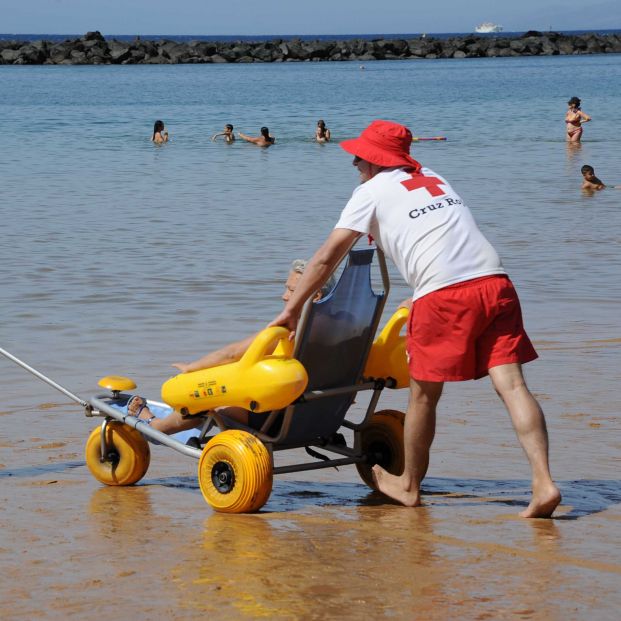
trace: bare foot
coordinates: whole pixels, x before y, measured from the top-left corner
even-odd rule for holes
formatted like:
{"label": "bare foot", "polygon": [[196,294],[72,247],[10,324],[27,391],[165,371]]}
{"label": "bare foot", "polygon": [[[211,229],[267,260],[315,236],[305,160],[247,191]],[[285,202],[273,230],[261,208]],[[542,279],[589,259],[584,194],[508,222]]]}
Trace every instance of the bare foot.
{"label": "bare foot", "polygon": [[389,497],[406,506],[411,507],[421,506],[420,493],[418,489],[414,490],[404,485],[402,477],[390,474],[379,465],[372,466],[372,476],[377,490]]}
{"label": "bare foot", "polygon": [[550,484],[544,489],[534,491],[532,499],[528,507],[523,511],[519,513],[520,517],[527,518],[549,518],[560,502],[562,497],[560,491],[554,484]]}

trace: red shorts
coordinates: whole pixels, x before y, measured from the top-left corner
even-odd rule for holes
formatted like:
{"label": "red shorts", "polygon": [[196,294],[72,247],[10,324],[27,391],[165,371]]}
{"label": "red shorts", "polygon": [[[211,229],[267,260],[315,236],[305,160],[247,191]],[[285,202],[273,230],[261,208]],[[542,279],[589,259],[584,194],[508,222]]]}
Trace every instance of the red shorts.
{"label": "red shorts", "polygon": [[489,368],[510,363],[526,363],[538,357],[524,329],[519,299],[510,279],[503,275],[494,275],[462,282],[430,293],[415,301],[411,310],[408,323],[407,346],[410,376],[416,380],[438,382],[477,379],[488,374]]}

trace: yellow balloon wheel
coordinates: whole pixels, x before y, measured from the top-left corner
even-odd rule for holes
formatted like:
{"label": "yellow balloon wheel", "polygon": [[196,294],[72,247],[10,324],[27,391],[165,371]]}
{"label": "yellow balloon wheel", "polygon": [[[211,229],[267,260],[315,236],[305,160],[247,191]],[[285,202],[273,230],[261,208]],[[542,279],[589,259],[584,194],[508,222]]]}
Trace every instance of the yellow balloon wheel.
{"label": "yellow balloon wheel", "polygon": [[373,465],[378,464],[390,473],[398,475],[403,472],[404,464],[404,449],[403,445],[404,425],[404,413],[396,410],[384,410],[374,413],[369,423],[360,433],[360,448],[363,454],[367,456],[367,461],[356,464],[358,472],[364,482],[370,487],[375,489],[371,469]]}
{"label": "yellow balloon wheel", "polygon": [[242,430],[227,430],[218,434],[207,443],[198,464],[198,478],[201,491],[206,501],[217,511],[229,513],[245,513],[257,511],[266,503],[271,493],[273,476],[272,459],[266,447],[258,438]]}
{"label": "yellow balloon wheel", "polygon": [[87,441],[85,451],[86,463],[92,475],[101,483],[112,486],[121,486],[130,485],[137,482],[146,474],[150,461],[150,451],[148,443],[142,435],[135,429],[117,421],[111,421],[106,425],[105,438],[106,449],[105,461],[101,462],[101,425],[92,431]]}

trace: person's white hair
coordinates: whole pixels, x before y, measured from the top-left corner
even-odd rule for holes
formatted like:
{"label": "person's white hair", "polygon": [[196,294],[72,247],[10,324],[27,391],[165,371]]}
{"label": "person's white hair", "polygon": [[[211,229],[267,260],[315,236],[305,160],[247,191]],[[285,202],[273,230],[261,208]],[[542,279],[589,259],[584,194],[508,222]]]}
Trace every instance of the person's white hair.
{"label": "person's white hair", "polygon": [[[320,289],[321,296],[322,298],[328,295],[332,290],[336,284],[336,278],[333,273],[325,283]],[[291,271],[302,275],[309,261],[301,259],[296,259],[292,261],[291,267]]]}

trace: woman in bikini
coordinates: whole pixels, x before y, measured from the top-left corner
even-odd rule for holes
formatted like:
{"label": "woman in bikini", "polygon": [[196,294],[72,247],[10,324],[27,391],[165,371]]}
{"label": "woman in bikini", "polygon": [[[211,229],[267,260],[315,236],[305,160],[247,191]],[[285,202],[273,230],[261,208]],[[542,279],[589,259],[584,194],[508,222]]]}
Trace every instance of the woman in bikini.
{"label": "woman in bikini", "polygon": [[330,130],[326,126],[324,120],[320,120],[317,122],[317,126],[315,134],[315,141],[319,143],[325,143],[330,141],[331,135]]}
{"label": "woman in bikini", "polygon": [[581,102],[579,98],[573,96],[568,102],[568,109],[565,118],[567,129],[567,142],[580,142],[583,131],[582,124],[590,121],[591,117],[585,113],[580,108]]}

